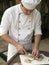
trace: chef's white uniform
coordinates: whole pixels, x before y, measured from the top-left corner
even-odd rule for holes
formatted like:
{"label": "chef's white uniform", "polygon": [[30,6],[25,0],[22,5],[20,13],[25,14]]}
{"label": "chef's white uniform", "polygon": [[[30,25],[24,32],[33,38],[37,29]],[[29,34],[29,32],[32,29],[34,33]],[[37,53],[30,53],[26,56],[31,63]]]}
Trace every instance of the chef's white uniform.
{"label": "chef's white uniform", "polygon": [[[0,36],[4,35],[2,34],[7,34],[8,30],[9,32],[9,36],[16,41],[20,40],[19,41],[19,43],[23,45],[24,45],[24,46],[27,50],[31,50],[32,46],[31,40],[33,33],[34,30],[35,34],[35,35],[42,34],[41,31],[41,17],[39,11],[35,10],[37,9],[33,10],[33,12],[29,15],[25,15],[21,9],[20,6],[20,4],[16,5],[7,9],[4,13],[4,15],[3,15],[0,27]],[[8,56],[7,61],[14,55],[17,53],[17,49],[16,49],[14,45],[13,47],[13,45],[9,43],[8,50]]]}

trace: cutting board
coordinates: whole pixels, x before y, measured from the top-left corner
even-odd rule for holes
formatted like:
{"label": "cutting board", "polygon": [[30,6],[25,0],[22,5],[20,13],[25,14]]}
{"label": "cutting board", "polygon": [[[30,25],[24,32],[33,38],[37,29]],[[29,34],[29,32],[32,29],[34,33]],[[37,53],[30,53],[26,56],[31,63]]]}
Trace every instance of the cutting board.
{"label": "cutting board", "polygon": [[21,63],[15,63],[12,65],[21,65]]}
{"label": "cutting board", "polygon": [[20,55],[21,64],[24,65],[31,65],[35,64],[33,65],[39,64],[37,65],[45,64],[49,64],[49,57],[47,57],[43,54],[39,54],[43,57],[42,60],[38,61],[39,60],[35,60],[31,58],[32,61],[31,62],[27,62],[28,56],[24,55]]}

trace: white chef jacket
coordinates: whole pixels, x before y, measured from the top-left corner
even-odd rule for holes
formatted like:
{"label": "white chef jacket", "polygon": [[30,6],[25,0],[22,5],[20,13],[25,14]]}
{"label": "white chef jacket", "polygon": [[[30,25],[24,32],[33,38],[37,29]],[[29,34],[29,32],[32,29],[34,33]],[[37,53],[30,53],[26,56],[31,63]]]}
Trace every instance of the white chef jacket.
{"label": "white chef jacket", "polygon": [[[20,4],[19,4],[17,5],[16,5],[7,9],[4,13],[4,14],[1,21],[0,30],[0,36],[4,35],[2,34],[7,34],[8,30],[9,32],[9,36],[16,41],[19,41],[20,44],[24,45],[24,46],[27,50],[31,50],[32,46],[31,39],[33,34],[33,30],[35,32],[34,35],[36,35],[40,34],[41,35],[42,34],[41,29],[41,16],[39,12],[39,10],[38,12],[35,8],[33,11],[30,15],[28,15],[24,14],[20,7]],[[8,60],[14,55],[17,53],[17,49],[16,49],[14,45],[13,47],[13,45],[9,43],[8,50],[8,59],[6,60]]]}

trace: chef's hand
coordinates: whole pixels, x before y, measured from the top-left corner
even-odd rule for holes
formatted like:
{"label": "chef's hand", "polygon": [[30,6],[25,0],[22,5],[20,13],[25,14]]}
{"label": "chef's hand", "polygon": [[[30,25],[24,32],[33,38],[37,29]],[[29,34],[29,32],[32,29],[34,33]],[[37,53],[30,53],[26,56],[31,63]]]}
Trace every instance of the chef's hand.
{"label": "chef's hand", "polygon": [[38,48],[34,48],[32,52],[32,55],[35,57],[39,57],[39,49]]}
{"label": "chef's hand", "polygon": [[23,47],[20,43],[19,45],[18,43],[17,48],[18,53],[27,54],[26,49],[25,51],[24,45]]}

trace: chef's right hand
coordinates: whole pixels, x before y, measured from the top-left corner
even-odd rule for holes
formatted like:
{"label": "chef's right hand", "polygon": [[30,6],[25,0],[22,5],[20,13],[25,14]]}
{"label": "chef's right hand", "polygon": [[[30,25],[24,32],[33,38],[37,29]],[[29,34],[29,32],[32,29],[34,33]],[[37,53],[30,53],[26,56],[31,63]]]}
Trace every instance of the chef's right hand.
{"label": "chef's right hand", "polygon": [[20,44],[19,45],[18,43],[17,48],[18,53],[27,54],[26,49],[24,48],[25,47]]}

